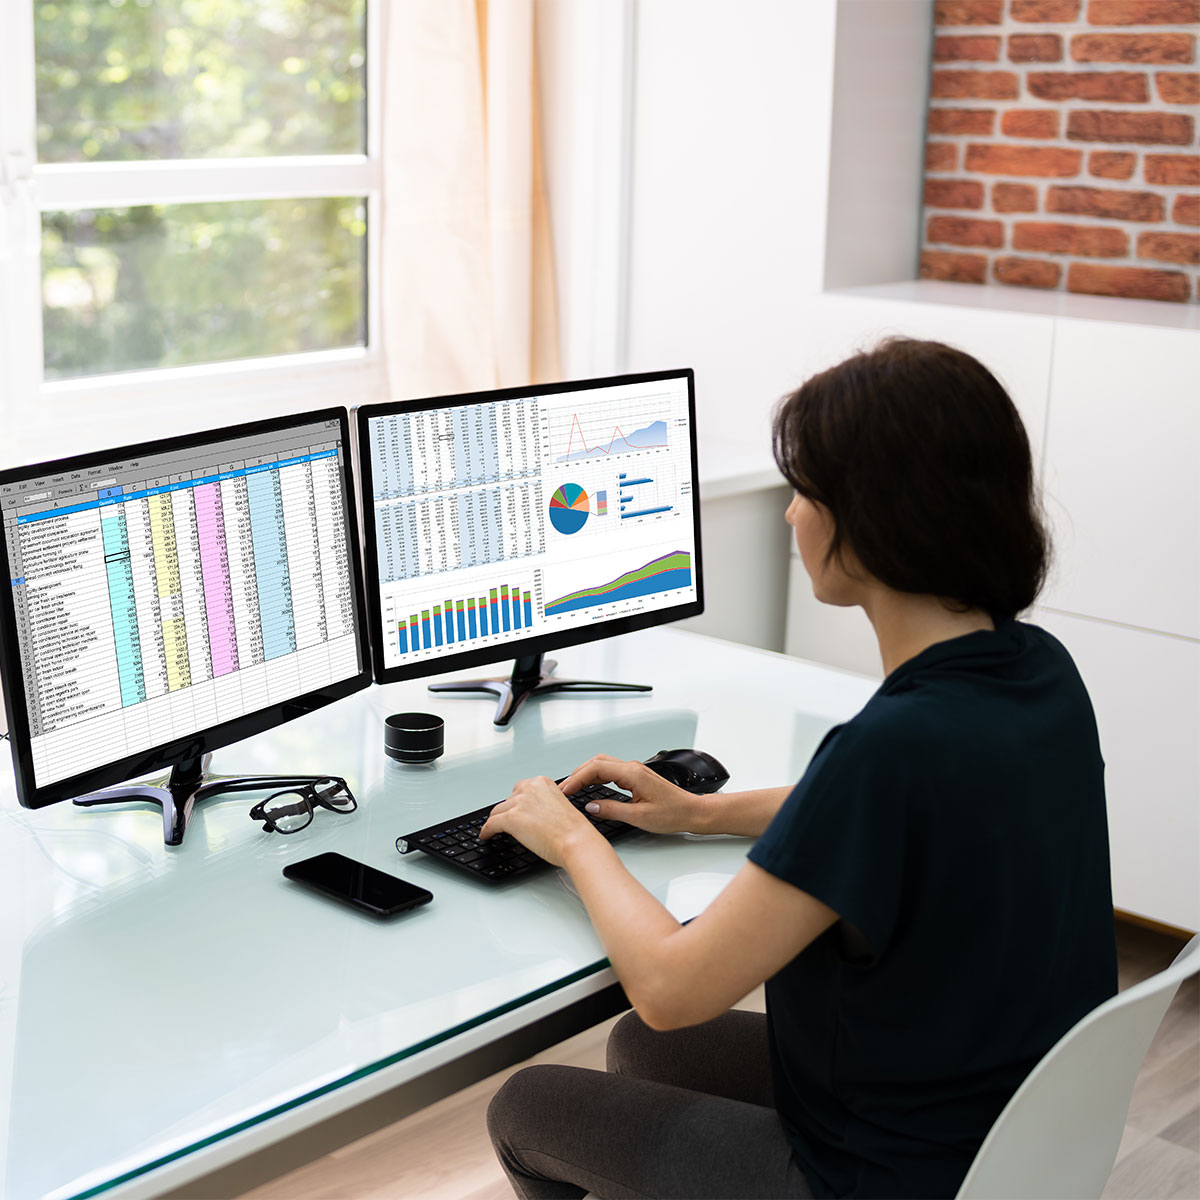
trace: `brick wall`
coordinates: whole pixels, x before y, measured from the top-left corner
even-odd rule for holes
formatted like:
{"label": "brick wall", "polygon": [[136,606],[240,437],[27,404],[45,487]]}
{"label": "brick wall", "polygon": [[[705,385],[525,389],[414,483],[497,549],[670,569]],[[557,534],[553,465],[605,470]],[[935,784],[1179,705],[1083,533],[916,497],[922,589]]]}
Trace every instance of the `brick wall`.
{"label": "brick wall", "polygon": [[935,0],[935,30],[926,151],[921,277],[1181,302],[1200,300],[1200,120],[1200,68],[1197,64],[1200,0]]}

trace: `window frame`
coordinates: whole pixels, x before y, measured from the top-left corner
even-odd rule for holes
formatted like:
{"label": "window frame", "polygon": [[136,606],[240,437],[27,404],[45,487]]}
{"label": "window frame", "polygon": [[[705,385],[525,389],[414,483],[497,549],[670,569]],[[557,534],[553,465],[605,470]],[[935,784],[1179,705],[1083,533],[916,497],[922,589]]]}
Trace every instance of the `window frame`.
{"label": "window frame", "polygon": [[[366,145],[364,154],[163,160],[136,162],[39,164],[36,159],[36,96],[33,1],[0,6],[0,248],[0,462],[56,457],[73,449],[128,441],[124,427],[165,435],[227,420],[242,420],[334,402],[386,397],[381,335],[382,60],[384,3],[365,0]],[[186,366],[105,373],[52,382],[44,381],[41,281],[41,213],[123,205],[322,197],[362,195],[367,209],[365,346]]]}

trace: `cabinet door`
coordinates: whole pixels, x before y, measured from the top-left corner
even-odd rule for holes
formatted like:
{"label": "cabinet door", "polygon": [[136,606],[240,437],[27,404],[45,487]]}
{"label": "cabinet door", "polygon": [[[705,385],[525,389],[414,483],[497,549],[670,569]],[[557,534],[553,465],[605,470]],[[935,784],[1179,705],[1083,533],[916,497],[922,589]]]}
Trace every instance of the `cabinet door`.
{"label": "cabinet door", "polygon": [[787,599],[788,527],[782,517],[790,496],[785,488],[771,487],[701,501],[705,610],[702,615],[679,623],[680,628],[777,652],[783,650]]}
{"label": "cabinet door", "polygon": [[1088,688],[1096,714],[1105,763],[1114,902],[1118,908],[1189,930],[1200,929],[1200,660],[1200,643],[1039,609],[1031,619],[1059,638],[1071,653]]}
{"label": "cabinet door", "polygon": [[883,676],[878,642],[870,623],[860,607],[841,608],[822,603],[813,596],[810,579],[798,554],[793,552],[790,561],[787,619],[784,648],[788,655],[855,672],[878,680]]}
{"label": "cabinet door", "polygon": [[1200,639],[1200,332],[1060,319],[1056,336],[1048,427],[1045,484],[1048,512],[1056,536],[1057,564],[1044,600],[1054,608]]}

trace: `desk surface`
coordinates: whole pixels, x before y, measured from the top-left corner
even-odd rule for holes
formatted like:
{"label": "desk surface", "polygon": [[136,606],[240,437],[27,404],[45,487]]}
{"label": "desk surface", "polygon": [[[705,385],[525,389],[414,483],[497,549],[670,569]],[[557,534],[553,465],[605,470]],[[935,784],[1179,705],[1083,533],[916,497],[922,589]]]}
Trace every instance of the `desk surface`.
{"label": "desk surface", "polygon": [[[730,789],[780,785],[798,777],[826,729],[859,709],[875,686],[870,680],[697,635],[659,629],[559,653],[560,675],[653,683],[650,694],[580,695],[527,704],[510,729],[495,730],[487,700],[429,696],[421,682],[376,687],[214,756],[215,772],[333,772],[349,779],[361,806],[349,817],[321,811],[308,829],[291,837],[267,834],[247,818],[250,798],[218,799],[196,809],[183,847],[164,848],[158,811],[144,805],[83,810],[64,804],[30,813],[17,808],[8,764],[0,781],[0,931],[0,1056],[12,1085],[0,1091],[4,1193],[13,1199],[104,1193],[145,1196],[185,1181],[452,1059],[613,981],[606,958],[565,873],[552,872],[494,891],[393,847],[396,835],[503,797],[515,780],[533,774],[562,775],[595,751],[643,759],[659,749],[694,745],[717,755],[731,771]],[[745,858],[743,839],[633,835],[617,847],[632,872],[681,919],[699,912]],[[347,910],[282,879],[284,864],[333,848],[431,889],[431,905],[383,923]],[[428,767],[401,766],[382,755],[382,718],[412,708],[436,710],[446,717],[446,755]]]}

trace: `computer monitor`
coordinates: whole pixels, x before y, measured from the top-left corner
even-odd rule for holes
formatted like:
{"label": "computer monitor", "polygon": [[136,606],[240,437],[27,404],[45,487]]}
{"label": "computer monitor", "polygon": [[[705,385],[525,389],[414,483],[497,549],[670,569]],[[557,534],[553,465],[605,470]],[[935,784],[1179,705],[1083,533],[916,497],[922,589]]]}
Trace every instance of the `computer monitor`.
{"label": "computer monitor", "polygon": [[[0,472],[0,551],[12,584],[0,597],[0,659],[19,801],[31,809],[73,797],[83,805],[141,798],[163,804],[165,841],[178,845],[195,801],[228,788],[230,779],[205,779],[208,752],[330,703],[370,684],[360,556],[353,497],[348,418],[343,409],[327,409]],[[98,789],[168,768],[172,775],[161,784]]]}
{"label": "computer monitor", "polygon": [[370,625],[377,682],[393,682],[515,657],[511,676],[431,685],[431,690],[485,692],[500,697],[494,723],[505,725],[528,695],[559,691],[650,690],[643,684],[557,679],[544,652],[697,615],[703,608],[693,373],[685,369],[363,406],[356,409]]}

